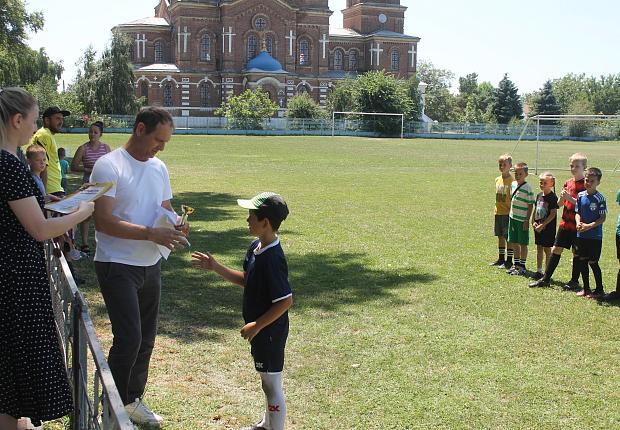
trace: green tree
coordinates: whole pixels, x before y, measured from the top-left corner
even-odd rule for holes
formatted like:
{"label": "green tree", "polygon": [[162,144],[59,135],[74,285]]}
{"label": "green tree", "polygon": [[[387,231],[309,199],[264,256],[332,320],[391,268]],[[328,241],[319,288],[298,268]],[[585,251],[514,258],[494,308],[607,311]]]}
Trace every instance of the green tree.
{"label": "green tree", "polygon": [[421,121],[422,105],[421,94],[419,90],[419,85],[420,81],[415,77],[411,77],[406,83],[406,88],[408,92],[409,99],[411,100],[411,109],[409,115],[405,117],[406,120]]}
{"label": "green tree", "polygon": [[500,82],[495,92],[493,107],[493,112],[499,124],[507,124],[514,118],[519,118],[523,113],[521,101],[518,94],[518,90],[514,83],[509,79],[507,73]]}
{"label": "green tree", "polygon": [[329,114],[334,112],[351,111],[355,103],[355,97],[354,90],[356,85],[356,81],[350,78],[346,78],[337,84],[335,89],[330,94],[326,103],[326,109]]}
{"label": "green tree", "polygon": [[612,115],[616,113],[620,108],[620,74],[616,75],[601,76],[599,79],[593,78],[588,79],[588,87],[594,110],[597,114]]}
{"label": "green tree", "polygon": [[[588,98],[584,96],[573,101],[569,107],[567,114],[570,115],[590,115],[594,114],[594,106]],[[593,123],[586,121],[567,120],[569,121],[564,121],[568,124],[569,130],[569,135],[573,137],[584,137],[592,127]]]}
{"label": "green tree", "polygon": [[225,116],[229,122],[228,124],[229,128],[238,129],[261,129],[264,120],[273,116],[277,111],[277,105],[269,98],[269,94],[261,88],[254,90],[248,89],[238,95],[232,97],[219,108],[215,111],[215,115]]}
{"label": "green tree", "polygon": [[561,114],[568,114],[570,107],[576,100],[588,98],[588,86],[585,74],[576,75],[572,74],[569,74],[561,78],[555,79],[552,84],[553,93],[557,100]]}
{"label": "green tree", "polygon": [[[539,92],[538,92],[530,98],[531,102],[530,106],[531,110],[530,115],[557,115],[561,114],[559,105],[553,91],[553,86],[551,81],[549,79],[543,86]],[[556,124],[556,121],[548,121],[544,124]]]}
{"label": "green tree", "polygon": [[0,3],[0,48],[10,52],[16,48],[25,46],[28,31],[36,32],[43,28],[44,20],[42,12],[37,12],[27,13],[24,2],[20,0],[2,0]]}
{"label": "green tree", "polygon": [[420,62],[418,66],[417,76],[418,80],[424,82],[428,85],[425,94],[425,114],[434,120],[442,122],[451,121],[456,119],[454,114],[455,100],[455,96],[450,93],[451,81],[454,79],[454,75],[451,71],[437,68],[430,62]]}
{"label": "green tree", "polygon": [[317,119],[325,117],[325,113],[321,107],[306,93],[295,96],[289,101],[285,115],[288,118],[304,118]]}

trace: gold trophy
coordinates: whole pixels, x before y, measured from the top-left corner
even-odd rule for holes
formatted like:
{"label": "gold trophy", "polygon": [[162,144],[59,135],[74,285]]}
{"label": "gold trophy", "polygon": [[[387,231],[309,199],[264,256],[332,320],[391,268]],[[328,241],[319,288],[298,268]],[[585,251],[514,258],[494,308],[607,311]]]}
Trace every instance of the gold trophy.
{"label": "gold trophy", "polygon": [[196,210],[193,208],[185,205],[181,205],[181,209],[182,211],[180,225],[184,225],[187,221],[189,215],[190,215]]}

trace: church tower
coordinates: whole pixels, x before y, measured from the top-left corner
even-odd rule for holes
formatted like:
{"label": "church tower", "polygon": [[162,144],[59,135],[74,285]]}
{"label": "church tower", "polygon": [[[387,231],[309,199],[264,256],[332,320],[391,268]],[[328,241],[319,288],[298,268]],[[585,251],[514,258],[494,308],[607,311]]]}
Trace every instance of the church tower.
{"label": "church tower", "polygon": [[386,0],[382,1],[376,0],[369,1],[365,0],[347,0],[346,9],[342,10],[344,27],[352,29],[362,34],[370,34],[379,31],[389,31],[397,33],[404,33],[404,14],[407,8],[400,5],[400,0]]}

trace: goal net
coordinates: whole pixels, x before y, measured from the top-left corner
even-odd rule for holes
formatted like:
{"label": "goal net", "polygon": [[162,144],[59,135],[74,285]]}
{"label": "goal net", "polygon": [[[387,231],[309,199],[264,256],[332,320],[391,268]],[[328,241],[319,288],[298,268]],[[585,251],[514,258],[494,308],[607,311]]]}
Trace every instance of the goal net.
{"label": "goal net", "polygon": [[336,136],[336,132],[371,132],[378,133],[382,135],[399,135],[401,139],[404,137],[404,115],[396,113],[358,112],[336,111],[332,113],[332,136]]}
{"label": "goal net", "polygon": [[620,115],[535,115],[527,119],[519,137],[510,153],[516,163],[515,157],[526,161],[537,175],[539,171],[568,170],[567,163],[568,157],[574,152],[585,152],[589,158],[589,165],[599,167],[602,171],[614,172],[620,168],[620,148],[612,148],[613,153],[609,153],[609,147],[604,151],[598,149],[595,141],[606,140],[614,140],[620,138]]}

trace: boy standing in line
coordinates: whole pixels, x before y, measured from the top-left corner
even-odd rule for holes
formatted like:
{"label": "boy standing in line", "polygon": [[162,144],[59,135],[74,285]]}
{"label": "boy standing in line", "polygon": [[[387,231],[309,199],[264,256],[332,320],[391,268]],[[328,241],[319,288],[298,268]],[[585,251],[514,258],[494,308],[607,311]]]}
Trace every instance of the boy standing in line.
{"label": "boy standing in line", "polygon": [[513,262],[513,250],[509,248],[506,256],[506,249],[508,233],[508,225],[511,202],[510,194],[511,186],[514,180],[510,173],[512,166],[512,157],[508,154],[502,154],[498,160],[498,164],[501,175],[495,179],[495,218],[494,233],[498,238],[498,248],[499,252],[498,259],[490,265],[507,269],[511,269]]}
{"label": "boy standing in line", "polygon": [[[561,255],[564,249],[574,247],[576,240],[575,206],[578,193],[585,190],[584,179],[584,172],[587,166],[587,157],[581,153],[576,153],[569,157],[570,169],[573,177],[565,182],[560,197],[558,204],[560,207],[564,206],[562,217],[549,260],[543,278],[528,284],[532,287],[542,287],[549,286],[553,274],[559,263]],[[579,285],[580,265],[573,248],[573,263],[571,280],[562,287],[567,290],[579,290]]]}
{"label": "boy standing in line", "polygon": [[529,240],[529,222],[532,213],[534,201],[533,191],[530,185],[525,180],[528,174],[528,167],[526,163],[518,163],[515,167],[515,182],[512,183],[511,190],[511,205],[509,217],[508,240],[508,246],[512,248],[514,252],[514,266],[506,272],[512,275],[525,275],[526,271],[526,264]]}
{"label": "boy standing in line", "polygon": [[[602,194],[596,190],[603,175],[601,170],[597,168],[589,168],[585,177],[585,186],[586,190],[579,193],[576,206],[577,252],[579,259],[579,265],[583,283],[583,289],[578,292],[576,296],[598,298],[604,295],[601,270],[598,262],[601,254],[603,230],[602,225],[606,219],[607,209],[605,200]],[[596,284],[596,290],[592,292],[589,286],[589,265],[592,270]]]}
{"label": "boy standing in line", "polygon": [[[616,244],[617,256],[619,267],[617,275],[617,279],[616,290],[608,294],[604,298],[604,300],[611,301],[620,301],[620,215],[619,213],[616,231]],[[620,188],[617,192],[616,202],[620,205]]]}
{"label": "boy standing in line", "polygon": [[537,270],[534,276],[535,280],[543,277],[543,256],[545,261],[545,267],[548,262],[552,247],[554,242],[556,230],[556,223],[558,204],[558,199],[553,190],[555,186],[555,179],[550,172],[544,172],[539,177],[540,187],[542,191],[537,195],[536,200],[535,209],[532,215],[532,225],[535,233],[535,243],[537,246]]}
{"label": "boy standing in line", "polygon": [[286,219],[289,212],[286,203],[281,196],[274,193],[266,192],[257,195],[250,200],[237,200],[240,206],[249,210],[248,223],[250,233],[257,236],[247,251],[242,271],[226,267],[217,262],[210,253],[193,252],[192,257],[193,267],[214,271],[225,279],[244,288],[243,299],[243,316],[245,324],[240,330],[241,336],[249,341],[255,369],[259,373],[266,400],[266,409],[262,421],[241,430],[284,430],[286,414],[286,405],[282,385],[282,373],[284,362],[284,351],[289,329],[288,310],[292,304],[292,294],[288,279],[288,267],[277,233],[282,221]]}

